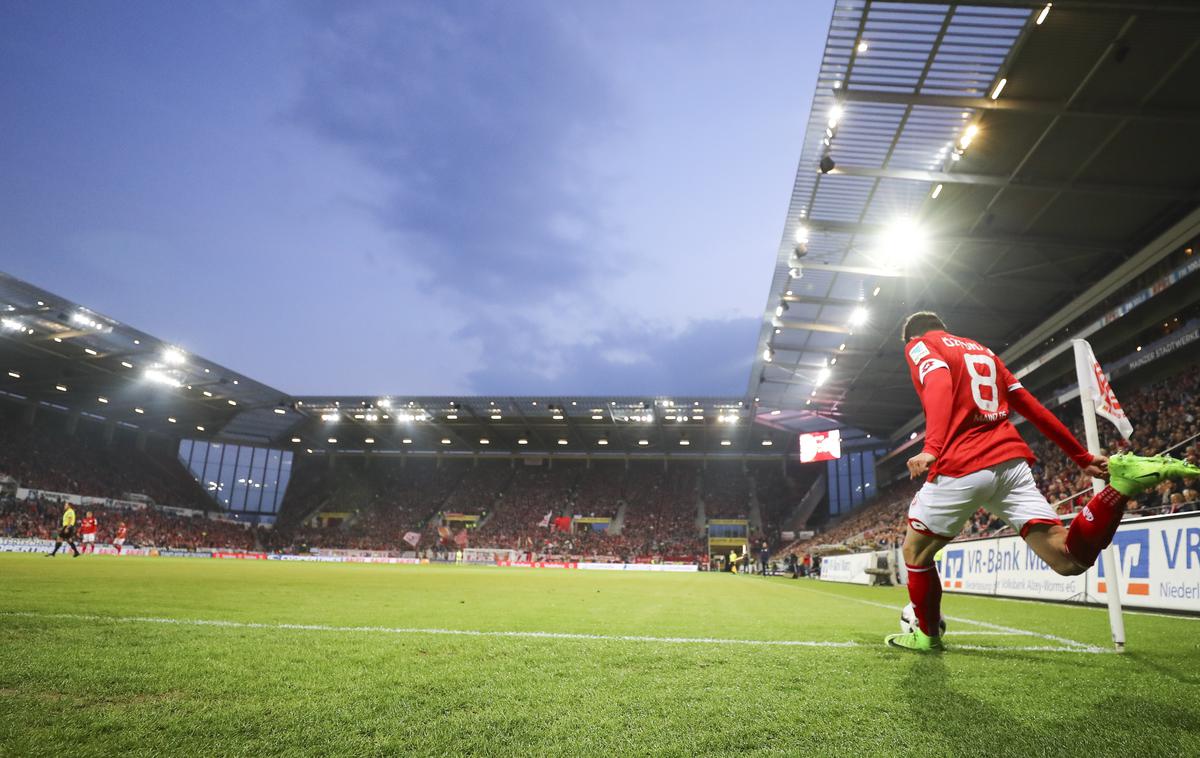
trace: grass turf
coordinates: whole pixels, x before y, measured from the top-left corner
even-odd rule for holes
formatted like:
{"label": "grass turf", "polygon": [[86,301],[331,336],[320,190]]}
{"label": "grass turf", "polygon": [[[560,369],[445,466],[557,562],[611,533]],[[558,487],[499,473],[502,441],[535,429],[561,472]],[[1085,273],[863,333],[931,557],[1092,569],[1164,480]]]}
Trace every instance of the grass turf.
{"label": "grass turf", "polygon": [[[726,753],[842,755],[1200,755],[1200,620],[1129,614],[1129,652],[1123,655],[1017,649],[1062,644],[1045,638],[999,634],[992,628],[950,621],[949,652],[934,658],[885,649],[878,643],[895,628],[904,591],[720,574],[669,575],[462,567],[340,565],[95,557],[77,559],[0,554],[0,754],[270,754],[689,755]],[[944,614],[1063,637],[1088,645],[1110,646],[1104,610],[950,596]],[[274,624],[595,634],[607,639],[437,635],[428,633],[158,623],[130,617]],[[611,639],[618,635],[858,643],[856,647],[763,646]]]}

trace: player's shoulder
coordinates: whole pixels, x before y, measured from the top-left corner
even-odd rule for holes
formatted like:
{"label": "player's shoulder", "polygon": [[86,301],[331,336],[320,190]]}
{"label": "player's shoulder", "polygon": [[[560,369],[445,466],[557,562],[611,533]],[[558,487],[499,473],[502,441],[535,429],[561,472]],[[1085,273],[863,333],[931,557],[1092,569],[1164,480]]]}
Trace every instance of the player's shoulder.
{"label": "player's shoulder", "polygon": [[914,366],[919,366],[922,362],[931,357],[938,358],[942,357],[943,348],[940,338],[946,333],[941,331],[930,331],[909,340],[905,346],[905,352],[908,360]]}
{"label": "player's shoulder", "polygon": [[944,331],[928,332],[923,338],[932,343],[936,349],[943,351],[967,351],[995,356],[994,352],[979,341],[973,338],[952,334]]}

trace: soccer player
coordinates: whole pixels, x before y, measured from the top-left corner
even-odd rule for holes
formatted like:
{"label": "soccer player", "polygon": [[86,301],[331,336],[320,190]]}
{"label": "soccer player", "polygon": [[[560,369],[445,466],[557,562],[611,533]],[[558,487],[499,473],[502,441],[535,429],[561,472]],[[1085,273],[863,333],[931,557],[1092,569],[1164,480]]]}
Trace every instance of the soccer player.
{"label": "soccer player", "polygon": [[118,555],[121,554],[126,538],[127,530],[125,522],[120,522],[116,535],[113,541],[113,545]]}
{"label": "soccer player", "polygon": [[70,502],[66,502],[62,518],[62,526],[52,551],[46,557],[52,557],[56,554],[64,541],[70,546],[73,552],[73,557],[79,557],[80,553],[74,541],[76,530],[76,514]]}
{"label": "soccer player", "polygon": [[[910,503],[903,553],[908,572],[908,588],[919,626],[910,633],[889,635],[887,645],[921,651],[942,650],[939,629],[942,590],[934,559],[938,551],[959,532],[965,520],[981,506],[1006,519],[1042,560],[1060,575],[1082,575],[1112,540],[1129,498],[1171,477],[1196,476],[1200,469],[1169,457],[1142,457],[1125,454],[1107,458],[1089,453],[1060,421],[1030,394],[991,350],[970,339],[949,334],[943,321],[933,312],[917,312],[906,320],[902,332],[911,378],[925,410],[926,432],[923,450],[906,462],[912,478],[927,475],[927,480]],[[1009,419],[1010,410],[1016,410],[1066,453],[1088,476],[1109,476],[1109,484],[1088,503],[1066,529],[1033,480],[1029,464],[1036,459]]]}
{"label": "soccer player", "polygon": [[95,543],[97,528],[97,522],[91,511],[88,511],[83,519],[80,520],[79,527],[83,553],[94,553]]}

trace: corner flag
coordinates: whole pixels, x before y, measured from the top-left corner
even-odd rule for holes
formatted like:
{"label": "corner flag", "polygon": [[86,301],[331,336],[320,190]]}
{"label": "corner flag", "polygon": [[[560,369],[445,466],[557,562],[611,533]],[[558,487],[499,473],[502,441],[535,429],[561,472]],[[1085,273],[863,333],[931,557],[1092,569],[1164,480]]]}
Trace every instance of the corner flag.
{"label": "corner flag", "polygon": [[1089,343],[1084,340],[1074,340],[1077,374],[1080,379],[1080,394],[1088,393],[1094,405],[1095,412],[1113,423],[1125,439],[1129,439],[1133,431],[1133,426],[1126,416],[1112,389],[1110,382],[1096,359]]}
{"label": "corner flag", "polygon": [[[1106,375],[1095,357],[1090,345],[1086,340],[1074,339],[1073,344],[1083,417],[1088,450],[1094,455],[1100,454],[1100,447],[1096,416],[1102,416],[1114,424],[1126,440],[1133,432],[1132,423],[1127,419],[1117,400]],[[1118,578],[1120,570],[1115,548],[1111,544],[1100,553],[1105,576],[1114,578],[1107,582],[1106,595],[1112,638],[1117,651],[1123,651],[1126,640]],[[1106,485],[1103,479],[1092,478],[1093,492],[1099,494]]]}

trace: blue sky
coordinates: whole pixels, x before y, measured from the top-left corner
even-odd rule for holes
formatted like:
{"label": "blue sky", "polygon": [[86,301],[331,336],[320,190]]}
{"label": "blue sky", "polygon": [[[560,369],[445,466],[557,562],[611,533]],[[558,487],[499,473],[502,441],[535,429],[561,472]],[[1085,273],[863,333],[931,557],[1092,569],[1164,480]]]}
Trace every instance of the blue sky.
{"label": "blue sky", "polygon": [[244,2],[201,4],[138,2],[54,3],[4,3],[0,21],[0,268],[281,389],[298,394],[742,394],[745,390],[832,2],[679,2]]}

